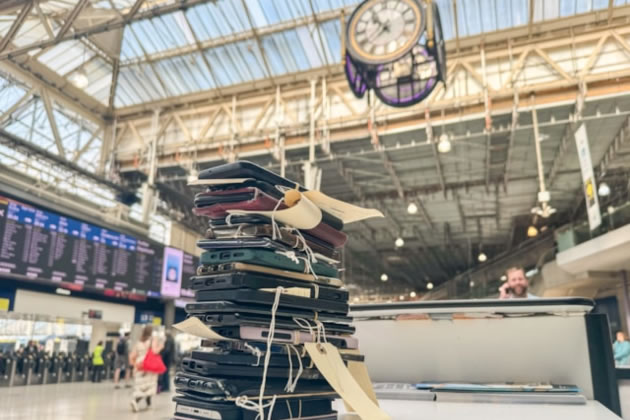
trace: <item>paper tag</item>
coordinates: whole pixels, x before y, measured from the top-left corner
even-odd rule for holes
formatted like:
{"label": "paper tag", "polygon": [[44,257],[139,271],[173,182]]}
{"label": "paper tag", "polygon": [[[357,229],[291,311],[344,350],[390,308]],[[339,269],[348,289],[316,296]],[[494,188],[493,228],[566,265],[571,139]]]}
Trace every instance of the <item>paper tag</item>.
{"label": "paper tag", "polygon": [[243,183],[250,180],[253,180],[253,178],[235,178],[231,179],[197,179],[193,181],[188,182],[187,185],[192,186],[206,185],[210,186],[214,185],[237,184]]}
{"label": "paper tag", "polygon": [[[379,406],[378,402],[365,362],[349,360],[346,363],[351,374],[372,401]],[[359,355],[360,353],[358,349],[344,349],[340,350],[340,354],[346,354]]]}
{"label": "paper tag", "polygon": [[320,191],[311,190],[303,193],[303,195],[313,202],[318,207],[343,221],[343,223],[347,224],[375,217],[379,217],[383,218],[384,216],[379,210],[373,209],[367,209],[338,200],[328,196]]}
{"label": "paper tag", "polygon": [[326,379],[331,386],[356,413],[360,416],[362,420],[391,420],[391,417],[378,407],[363,389],[361,385],[357,382],[343,362],[337,348],[329,343],[304,343],[304,346],[311,359],[319,371]]}
{"label": "paper tag", "polygon": [[179,323],[173,325],[173,327],[183,332],[202,338],[210,340],[219,341],[233,341],[235,340],[221,336],[205,325],[199,319],[195,317],[191,317]]}
{"label": "paper tag", "polygon": [[307,230],[315,228],[322,221],[322,211],[310,200],[303,195],[301,199],[292,207],[285,209],[273,211],[262,211],[228,210],[229,214],[243,215],[250,214],[259,214],[271,218],[274,216],[275,220],[282,223],[299,229],[303,229]]}

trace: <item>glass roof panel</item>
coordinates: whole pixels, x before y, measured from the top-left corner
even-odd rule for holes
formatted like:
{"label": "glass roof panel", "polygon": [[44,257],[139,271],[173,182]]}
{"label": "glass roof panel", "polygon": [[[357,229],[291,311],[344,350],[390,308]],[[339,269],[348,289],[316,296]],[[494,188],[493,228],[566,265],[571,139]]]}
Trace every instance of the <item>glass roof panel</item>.
{"label": "glass roof panel", "polygon": [[[341,59],[341,24],[338,11],[346,7],[349,13],[361,1],[357,0],[213,0],[185,9],[133,22],[125,26],[120,47],[121,71],[115,106],[129,105],[289,73],[293,73],[339,63]],[[466,37],[528,24],[530,0],[434,0],[439,7],[445,39],[449,40],[457,36]],[[34,58],[62,76],[69,77],[80,69],[86,69],[90,82],[85,92],[107,105],[112,78],[107,76],[116,57],[107,57],[87,41],[72,40],[49,48],[28,51]],[[534,21],[541,21],[590,12],[608,7],[609,0],[532,0]],[[27,18],[14,40],[14,44],[21,46],[48,39],[48,33],[37,13],[33,12]],[[54,33],[63,25],[63,18],[76,3],[66,0],[47,0],[39,5]],[[110,9],[115,8],[118,15],[125,15],[137,0],[90,0],[91,13],[113,15]],[[182,0],[145,0],[140,11],[156,10]],[[17,12],[13,11],[4,19],[0,15],[0,37],[8,31]],[[256,30],[267,56],[264,61],[251,27]],[[616,6],[627,5],[630,0],[613,0]],[[313,20],[312,13],[317,14],[318,24]],[[118,51],[116,46],[107,51]],[[267,64],[272,74],[267,74]],[[114,37],[107,42],[116,42]]]}
{"label": "glass roof panel", "polygon": [[109,100],[110,89],[112,78],[112,66],[101,58],[96,56],[94,59],[86,63],[83,67],[88,77],[89,83],[85,90],[85,92],[89,94],[104,104],[108,104]]}
{"label": "glass roof panel", "polygon": [[20,86],[6,79],[0,77],[0,112],[3,113],[16,103],[26,94],[26,90]]}

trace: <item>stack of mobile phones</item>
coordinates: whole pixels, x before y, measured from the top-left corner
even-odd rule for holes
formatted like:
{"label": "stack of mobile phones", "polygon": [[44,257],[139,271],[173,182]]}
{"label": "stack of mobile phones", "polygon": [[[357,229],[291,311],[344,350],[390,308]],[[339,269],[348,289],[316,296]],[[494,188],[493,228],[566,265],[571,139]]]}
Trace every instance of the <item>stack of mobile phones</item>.
{"label": "stack of mobile phones", "polygon": [[[259,412],[243,408],[243,398],[257,404],[264,373],[266,382],[264,400],[266,405],[276,396],[274,407],[265,407],[265,419],[336,419],[332,404],[337,395],[306,354],[304,343],[325,341],[338,347],[345,363],[364,360],[356,350],[358,345],[348,312],[349,295],[339,278],[339,251],[347,240],[341,220],[323,210],[321,222],[312,229],[300,230],[286,224],[278,223],[268,212],[289,208],[283,199],[288,188],[306,191],[303,187],[249,162],[240,161],[204,170],[199,175],[200,180],[222,180],[210,183],[195,198],[195,213],[209,218],[209,227],[197,244],[203,250],[196,276],[191,279],[190,288],[195,292],[195,302],[186,306],[187,316],[196,318],[224,339],[208,342],[184,359],[176,378],[176,419],[211,419],[236,420],[255,419]],[[248,210],[249,214],[230,214],[237,210]],[[267,351],[270,355],[266,369],[264,362]],[[266,343],[272,336],[271,347]],[[271,328],[272,316],[276,325]]]}

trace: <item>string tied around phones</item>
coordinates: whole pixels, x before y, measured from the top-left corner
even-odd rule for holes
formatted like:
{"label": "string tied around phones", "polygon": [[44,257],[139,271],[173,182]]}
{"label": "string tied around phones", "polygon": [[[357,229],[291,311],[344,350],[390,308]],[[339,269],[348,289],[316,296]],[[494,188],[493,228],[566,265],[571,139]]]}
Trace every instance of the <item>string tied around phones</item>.
{"label": "string tied around phones", "polygon": [[258,411],[256,418],[256,420],[265,420],[264,412],[265,408],[269,408],[267,420],[271,420],[274,407],[277,395],[273,395],[271,402],[265,404],[263,403],[268,370],[271,356],[271,349],[275,333],[276,321],[276,315],[280,301],[284,288],[277,286],[271,312],[271,320],[269,326],[269,333],[266,342],[266,349],[264,357],[262,379],[257,403],[248,399],[239,397],[235,402],[237,406],[250,411]]}
{"label": "string tied around phones", "polygon": [[261,405],[251,400],[245,395],[240,395],[235,400],[235,405],[246,410],[251,411],[259,411],[254,420],[264,420],[264,409],[269,408],[267,420],[271,420],[273,410],[277,397],[275,394],[268,403]]}
{"label": "string tied around phones", "polygon": [[[289,366],[289,374],[287,383],[284,389],[286,392],[291,393],[295,392],[298,382],[303,372],[303,365],[299,350],[292,344],[285,345],[287,351]],[[295,377],[293,377],[293,371],[292,352],[294,351],[297,357],[298,363],[298,370]]]}
{"label": "string tied around phones", "polygon": [[244,342],[244,347],[252,353],[252,355],[253,355],[257,357],[257,361],[255,365],[253,366],[260,366],[260,362],[263,355],[261,350],[259,348],[251,346],[248,342]]}
{"label": "string tied around phones", "polygon": [[281,238],[282,234],[279,226],[275,219],[276,215],[276,213],[285,200],[283,196],[282,198],[279,199],[274,208],[271,215],[272,233],[272,240],[276,240],[280,238]]}

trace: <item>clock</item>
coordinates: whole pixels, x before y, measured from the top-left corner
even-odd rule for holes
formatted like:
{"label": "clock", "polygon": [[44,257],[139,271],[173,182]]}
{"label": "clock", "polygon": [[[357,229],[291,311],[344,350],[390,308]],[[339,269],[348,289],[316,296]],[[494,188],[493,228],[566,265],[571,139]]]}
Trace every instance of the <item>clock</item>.
{"label": "clock", "polygon": [[375,65],[391,62],[400,58],[412,49],[418,42],[425,29],[425,8],[416,0],[365,0],[353,13],[346,28],[347,47],[350,54],[354,59],[363,63]]}
{"label": "clock", "polygon": [[422,101],[431,93],[437,84],[439,78],[435,60],[424,46],[418,44],[407,54],[396,62],[379,65],[373,88],[375,93],[383,103],[396,107],[406,107]]}
{"label": "clock", "polygon": [[432,21],[434,22],[433,39],[429,40],[430,47],[435,59],[438,69],[439,79],[445,83],[446,83],[446,55],[445,42],[443,34],[439,10],[436,4],[433,2],[432,13]]}

